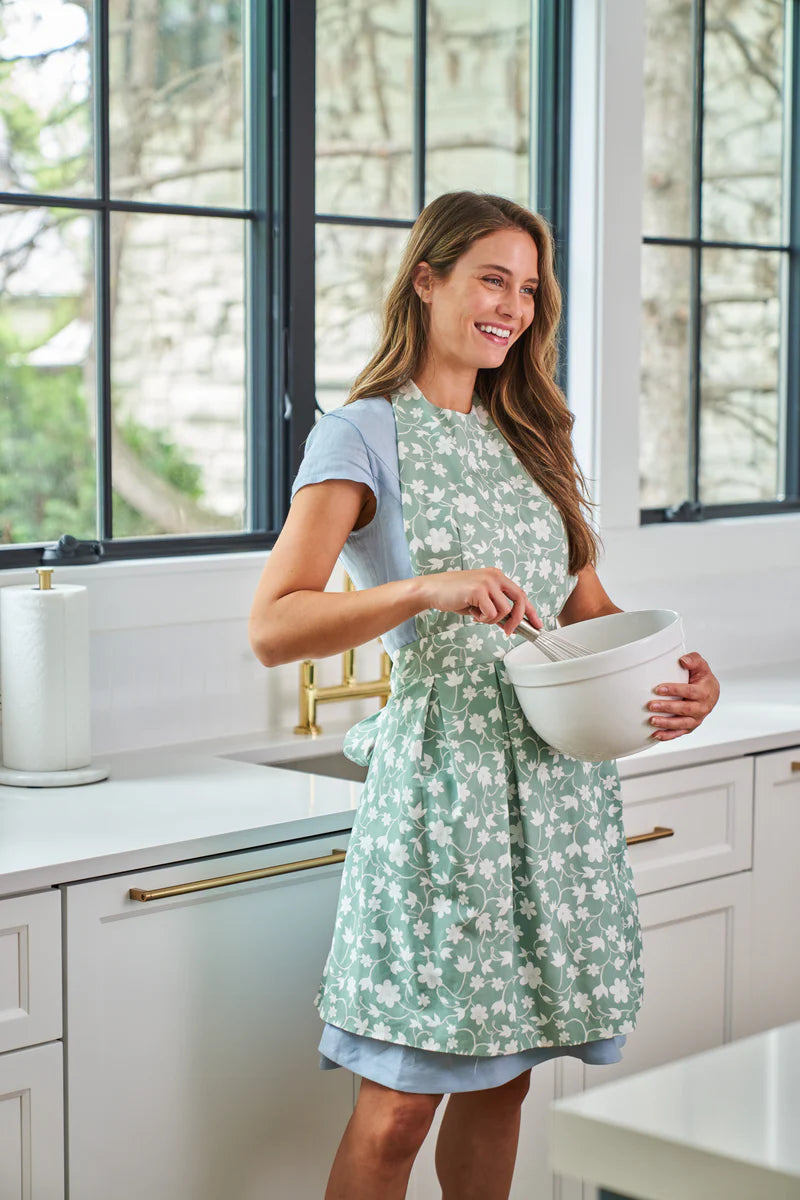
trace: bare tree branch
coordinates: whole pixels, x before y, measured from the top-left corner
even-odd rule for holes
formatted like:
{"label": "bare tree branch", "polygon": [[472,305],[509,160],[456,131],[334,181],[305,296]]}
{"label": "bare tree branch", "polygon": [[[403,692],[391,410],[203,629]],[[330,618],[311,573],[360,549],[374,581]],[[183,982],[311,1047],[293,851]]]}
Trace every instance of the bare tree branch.
{"label": "bare tree branch", "polygon": [[781,84],[770,73],[768,67],[757,62],[746,40],[729,19],[725,18],[706,20],[706,32],[726,34],[734,43],[745,60],[750,73],[764,80],[781,100],[782,92]]}

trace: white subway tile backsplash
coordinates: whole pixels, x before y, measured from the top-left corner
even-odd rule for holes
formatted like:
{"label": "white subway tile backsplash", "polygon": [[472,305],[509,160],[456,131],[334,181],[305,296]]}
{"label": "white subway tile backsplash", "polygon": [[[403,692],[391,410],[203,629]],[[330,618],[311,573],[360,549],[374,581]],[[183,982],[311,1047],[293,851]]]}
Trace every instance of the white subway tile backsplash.
{"label": "white subway tile backsplash", "polygon": [[[247,617],[265,557],[264,553],[235,556],[108,564],[58,571],[62,583],[85,583],[90,593],[94,757],[115,751],[232,735],[293,729],[298,719],[299,663],[266,669],[252,656],[247,637]],[[660,572],[650,550],[637,562],[615,535],[606,538],[609,557],[597,569],[608,595],[622,608],[671,607],[682,613],[688,649],[702,653],[716,672],[800,658],[800,623],[797,618],[800,570],[788,553],[782,567],[735,558],[729,533],[705,556],[698,545],[678,563],[674,550],[664,556]],[[319,706],[318,722],[340,728],[376,711],[379,701],[373,698]],[[380,668],[380,642],[356,650],[357,678],[376,679]],[[322,686],[341,682],[341,655],[318,663],[318,679]],[[28,573],[4,573],[2,585],[27,581]],[[343,587],[342,571],[337,568],[328,589]],[[662,544],[674,541],[671,532]]]}

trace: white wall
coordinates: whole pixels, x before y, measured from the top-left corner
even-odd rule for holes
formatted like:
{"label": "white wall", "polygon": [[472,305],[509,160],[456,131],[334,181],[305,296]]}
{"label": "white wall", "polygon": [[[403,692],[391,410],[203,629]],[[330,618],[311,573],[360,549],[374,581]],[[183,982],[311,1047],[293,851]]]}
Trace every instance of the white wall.
{"label": "white wall", "polygon": [[[640,252],[642,65],[644,36],[641,0],[577,0],[571,275],[569,281],[571,334],[570,400],[578,416],[576,434],[579,457],[594,484],[606,554],[598,570],[607,590],[620,608],[673,607],[683,614],[688,648],[702,653],[717,671],[800,658],[800,517],[787,515],[687,525],[638,526],[639,256]],[[55,581],[85,583],[90,589],[92,638],[93,746],[96,753],[270,729],[292,729],[297,720],[299,664],[264,670],[250,654],[246,617],[265,556],[249,554],[99,565],[60,571]],[[376,699],[320,707],[320,723],[339,727],[376,709]],[[379,671],[379,642],[357,652],[358,677],[374,679]],[[320,665],[319,682],[339,682],[340,658]],[[33,573],[3,573],[2,584],[20,583]],[[329,587],[343,586],[338,568]]]}

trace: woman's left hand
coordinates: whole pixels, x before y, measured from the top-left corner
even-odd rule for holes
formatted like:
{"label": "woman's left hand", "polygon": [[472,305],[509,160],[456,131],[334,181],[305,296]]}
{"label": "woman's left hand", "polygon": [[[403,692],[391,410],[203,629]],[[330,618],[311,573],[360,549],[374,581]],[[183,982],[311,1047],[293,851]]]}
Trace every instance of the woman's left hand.
{"label": "woman's left hand", "polygon": [[705,659],[697,653],[688,653],[679,660],[680,664],[689,671],[689,680],[685,683],[661,683],[655,690],[659,697],[648,703],[648,708],[654,712],[650,722],[657,728],[653,735],[653,740],[672,740],[696,729],[716,705],[720,692],[720,685]]}

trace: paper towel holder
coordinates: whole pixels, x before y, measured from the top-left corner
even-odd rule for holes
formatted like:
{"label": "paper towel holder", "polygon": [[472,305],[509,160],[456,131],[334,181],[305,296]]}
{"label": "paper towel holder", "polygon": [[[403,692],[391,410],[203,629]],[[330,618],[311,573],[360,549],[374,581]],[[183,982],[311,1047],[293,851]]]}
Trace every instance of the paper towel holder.
{"label": "paper towel holder", "polygon": [[[110,769],[106,766],[90,762],[83,766],[61,770],[28,770],[9,767],[2,763],[2,755],[0,755],[0,785],[23,787],[61,787],[86,785],[108,779]],[[51,580],[53,568],[35,568],[38,576],[38,585],[32,590],[43,591],[53,591]],[[2,709],[2,697],[0,697],[0,713]]]}

